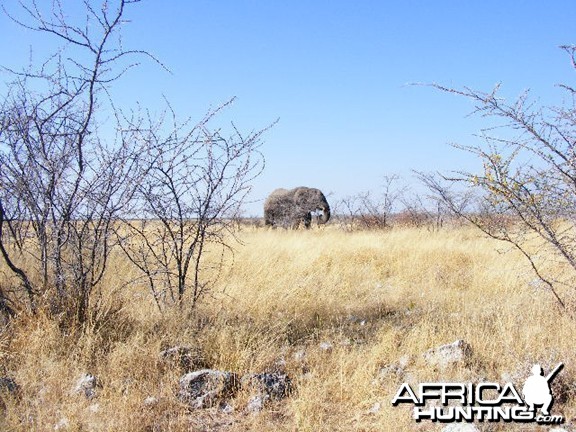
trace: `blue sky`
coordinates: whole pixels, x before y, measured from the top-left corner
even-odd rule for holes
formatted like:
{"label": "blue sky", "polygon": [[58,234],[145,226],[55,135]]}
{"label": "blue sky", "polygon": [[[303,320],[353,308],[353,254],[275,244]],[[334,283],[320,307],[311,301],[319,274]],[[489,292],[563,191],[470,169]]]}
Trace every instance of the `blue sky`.
{"label": "blue sky", "polygon": [[[163,94],[183,118],[190,115],[198,119],[208,109],[234,96],[238,99],[226,115],[245,131],[262,128],[279,118],[279,123],[267,133],[262,150],[266,158],[266,170],[255,182],[247,214],[261,215],[261,201],[274,187],[317,186],[336,199],[370,189],[377,193],[385,175],[400,174],[410,183],[411,170],[440,171],[475,168],[477,164],[469,156],[450,147],[449,143],[475,143],[474,133],[489,123],[467,116],[473,106],[466,100],[412,83],[438,83],[456,87],[467,86],[487,91],[501,81],[503,96],[512,99],[528,87],[544,103],[560,103],[564,93],[554,85],[562,82],[574,84],[575,72],[559,45],[576,43],[576,1],[526,1],[481,0],[395,1],[275,1],[253,0],[145,1],[128,10],[124,36],[125,47],[149,50],[173,72],[168,73],[152,63],[145,63],[117,83],[116,94],[125,107],[138,101],[153,110],[161,108]],[[0,17],[0,64],[14,66],[27,60],[30,47],[39,53],[50,40],[40,39]],[[14,7],[15,1],[3,1],[9,9]]]}

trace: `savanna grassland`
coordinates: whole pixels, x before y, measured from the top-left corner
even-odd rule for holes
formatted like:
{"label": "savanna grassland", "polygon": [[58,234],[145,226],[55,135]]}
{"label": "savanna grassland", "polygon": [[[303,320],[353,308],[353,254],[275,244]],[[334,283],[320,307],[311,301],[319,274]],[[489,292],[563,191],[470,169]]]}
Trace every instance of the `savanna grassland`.
{"label": "savanna grassland", "polygon": [[[544,290],[523,258],[469,227],[455,227],[433,231],[422,228],[396,228],[386,231],[343,232],[335,226],[307,231],[271,230],[246,226],[239,234],[242,243],[236,245],[209,296],[205,296],[194,311],[175,308],[160,314],[144,285],[125,284],[139,275],[119,253],[107,273],[98,313],[84,329],[64,328],[42,311],[35,316],[20,315],[0,332],[0,375],[12,377],[20,388],[16,395],[3,394],[4,404],[0,430],[143,431],[196,430],[379,431],[441,430],[443,425],[412,421],[410,406],[391,406],[391,400],[402,382],[452,382],[512,381],[520,388],[534,363],[540,363],[545,371],[563,361],[563,390],[552,410],[571,420],[576,414],[572,383],[576,376],[574,348],[576,321],[568,313],[559,311],[551,294]],[[245,411],[248,395],[242,392],[232,399],[227,413],[218,408],[191,410],[176,397],[179,377],[184,373],[180,365],[162,362],[159,352],[173,346],[192,347],[197,356],[198,366],[244,373],[280,370],[292,377],[293,391],[285,400],[273,402],[257,414]],[[469,360],[441,369],[425,362],[423,352],[458,339],[463,339],[472,347]],[[95,398],[89,399],[74,392],[75,381],[85,372],[99,378]],[[481,430],[549,430],[535,425],[477,424]]]}

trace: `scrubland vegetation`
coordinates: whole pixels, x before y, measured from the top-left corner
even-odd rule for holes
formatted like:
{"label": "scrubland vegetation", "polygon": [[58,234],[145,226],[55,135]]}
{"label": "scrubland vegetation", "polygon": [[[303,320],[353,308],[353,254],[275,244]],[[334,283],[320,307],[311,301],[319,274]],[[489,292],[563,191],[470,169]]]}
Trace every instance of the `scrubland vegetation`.
{"label": "scrubland vegetation", "polygon": [[[0,332],[1,375],[11,377],[20,386],[17,394],[3,392],[2,431],[50,430],[124,431],[135,430],[297,430],[301,431],[334,430],[441,430],[442,425],[413,421],[408,406],[393,407],[390,402],[402,382],[451,381],[457,382],[512,381],[520,388],[534,363],[540,363],[546,372],[561,361],[567,364],[557,380],[563,383],[552,411],[563,414],[569,422],[576,414],[573,391],[575,322],[536,280],[529,265],[523,257],[470,227],[450,227],[434,231],[423,228],[395,228],[385,231],[344,232],[332,224],[321,230],[297,231],[244,227],[239,234],[242,244],[236,245],[209,296],[192,310],[184,305],[159,312],[145,283],[125,285],[139,274],[123,255],[113,256],[106,276],[98,313],[83,326],[63,326],[41,309],[36,315],[21,314]],[[185,372],[179,364],[161,361],[159,351],[174,346],[192,347],[196,366],[244,373],[281,370],[291,377],[294,387],[288,398],[271,403],[258,413],[246,412],[247,395],[241,392],[229,401],[228,413],[217,407],[192,411],[176,397],[179,377]],[[472,347],[469,361],[441,369],[425,363],[423,353],[429,349],[458,339],[463,339]],[[96,394],[91,400],[73,390],[77,380],[84,372],[97,376]],[[492,430],[540,430],[536,426],[501,424],[477,425]],[[3,266],[1,284],[7,279]]]}
{"label": "scrubland vegetation", "polygon": [[[561,106],[539,107],[525,94],[510,103],[498,96],[498,86],[490,93],[431,86],[473,101],[476,113],[496,124],[487,124],[482,145],[455,146],[476,156],[484,170],[452,174],[416,173],[428,192],[410,199],[395,189],[396,176],[387,176],[381,200],[368,193],[341,200],[329,225],[311,230],[278,230],[236,223],[255,178],[265,169],[262,138],[271,125],[245,133],[232,124],[223,128],[218,117],[234,98],[211,109],[197,121],[175,111],[167,100],[157,117],[149,107],[130,108],[117,105],[113,85],[143,58],[164,66],[144,49],[123,47],[121,30],[135,1],[121,0],[94,5],[87,0],[80,15],[68,14],[60,1],[41,9],[35,0],[5,11],[25,32],[33,30],[54,39],[53,55],[21,70],[8,69],[0,111],[0,431],[58,430],[85,431],[285,430],[312,431],[355,430],[362,431],[441,430],[443,425],[413,422],[409,406],[390,403],[402,382],[512,382],[520,388],[535,363],[549,371],[561,361],[566,367],[554,381],[554,414],[562,414],[569,425],[576,415],[574,371],[576,248],[576,207],[575,88],[562,84],[569,101]],[[206,368],[238,374],[283,373],[292,382],[289,394],[250,410],[252,399],[248,385],[206,407],[194,408],[179,392],[179,379],[187,372]],[[444,366],[427,361],[424,352],[459,339],[470,348],[463,359]],[[482,430],[540,430],[538,425],[493,423],[477,425]],[[312,222],[312,208],[302,212],[298,204],[285,215]],[[576,46],[562,46],[576,68]],[[516,135],[506,139],[494,134],[502,127]],[[175,356],[160,355],[171,347]]]}

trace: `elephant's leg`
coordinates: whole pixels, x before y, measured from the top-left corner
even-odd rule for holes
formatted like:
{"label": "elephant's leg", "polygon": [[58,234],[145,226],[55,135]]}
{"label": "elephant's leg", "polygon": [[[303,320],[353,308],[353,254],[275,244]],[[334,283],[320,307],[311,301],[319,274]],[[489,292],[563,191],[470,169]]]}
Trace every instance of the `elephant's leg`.
{"label": "elephant's leg", "polygon": [[308,229],[309,229],[311,225],[312,217],[311,213],[310,212],[306,214],[303,219],[305,228]]}
{"label": "elephant's leg", "polygon": [[266,209],[264,213],[264,218],[265,226],[274,226],[274,216],[273,212],[267,209]]}

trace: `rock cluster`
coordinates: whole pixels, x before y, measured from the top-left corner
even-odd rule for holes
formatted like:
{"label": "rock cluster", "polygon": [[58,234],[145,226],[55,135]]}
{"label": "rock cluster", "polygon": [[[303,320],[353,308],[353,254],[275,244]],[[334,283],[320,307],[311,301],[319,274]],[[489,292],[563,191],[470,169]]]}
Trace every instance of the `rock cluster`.
{"label": "rock cluster", "polygon": [[267,402],[274,400],[280,400],[288,396],[292,388],[292,384],[290,378],[285,374],[273,372],[266,372],[264,373],[244,375],[241,380],[241,385],[243,389],[247,389],[251,395],[247,408],[249,411],[256,412],[261,410]]}
{"label": "rock cluster", "polygon": [[84,394],[85,398],[92,399],[96,396],[96,389],[98,385],[98,380],[93,374],[85,373],[77,380],[73,390],[75,394],[76,393],[80,394]]}
{"label": "rock cluster", "polygon": [[239,381],[237,375],[231,372],[227,372],[208,369],[204,369],[190,372],[181,377],[179,381],[179,387],[178,398],[187,404],[192,408],[205,408],[213,406],[218,402],[228,397],[232,397],[238,389],[239,385]]}
{"label": "rock cluster", "polygon": [[269,401],[282,399],[290,393],[292,386],[290,378],[285,374],[273,372],[267,372],[255,374],[247,374],[240,378],[233,372],[205,369],[187,373],[180,378],[178,397],[191,408],[196,409],[212,407],[218,404],[226,407],[226,400],[234,397],[240,389],[246,390],[251,396],[247,406],[248,410],[254,412],[260,411]]}

